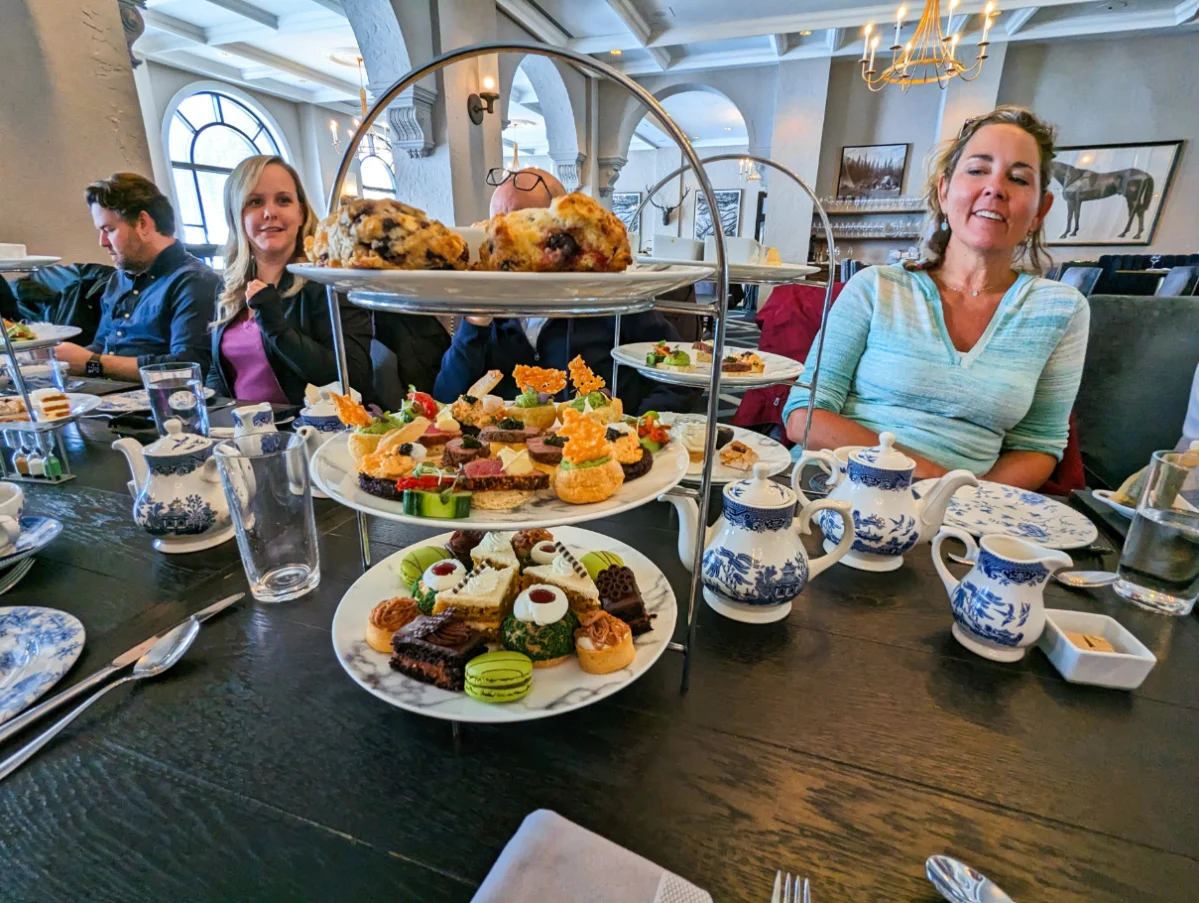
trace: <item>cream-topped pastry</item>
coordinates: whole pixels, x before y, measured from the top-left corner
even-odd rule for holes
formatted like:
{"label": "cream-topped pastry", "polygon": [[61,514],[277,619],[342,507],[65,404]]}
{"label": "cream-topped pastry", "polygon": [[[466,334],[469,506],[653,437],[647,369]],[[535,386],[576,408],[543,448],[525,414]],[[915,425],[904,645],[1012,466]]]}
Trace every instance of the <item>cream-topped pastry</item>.
{"label": "cream-topped pastry", "polygon": [[518,620],[544,626],[558,622],[566,615],[569,609],[567,597],[560,588],[543,584],[533,584],[520,593],[515,600],[513,614]]}
{"label": "cream-topped pastry", "polygon": [[452,588],[462,581],[466,573],[465,567],[456,559],[451,558],[436,562],[427,568],[420,579],[420,584],[427,590],[438,592]]}
{"label": "cream-topped pastry", "polygon": [[586,570],[565,547],[557,543],[558,553],[550,564],[530,567],[524,571],[525,579],[558,587],[565,592],[572,609],[578,612],[600,608],[598,589]]}
{"label": "cream-topped pastry", "polygon": [[545,565],[550,565],[558,554],[556,547],[554,542],[542,542],[535,545],[530,552],[530,556],[534,566]]}
{"label": "cream-topped pastry", "polygon": [[487,532],[481,542],[471,550],[471,557],[476,566],[481,566],[485,565],[496,568],[504,568],[516,566],[518,562],[516,554],[512,547],[511,540],[515,532],[497,531]]}

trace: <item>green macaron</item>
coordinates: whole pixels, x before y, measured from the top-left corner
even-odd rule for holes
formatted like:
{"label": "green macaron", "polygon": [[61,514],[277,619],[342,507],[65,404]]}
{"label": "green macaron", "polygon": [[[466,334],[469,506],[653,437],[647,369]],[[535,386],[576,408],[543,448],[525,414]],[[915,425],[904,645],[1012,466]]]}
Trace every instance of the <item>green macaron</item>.
{"label": "green macaron", "polygon": [[430,566],[438,561],[451,558],[449,551],[441,547],[425,546],[411,550],[402,560],[400,566],[400,577],[405,591],[409,590]]}
{"label": "green macaron", "polygon": [[533,664],[527,655],[505,650],[485,653],[470,660],[465,667],[465,692],[472,698],[489,703],[511,702],[526,696],[531,689]]}
{"label": "green macaron", "polygon": [[621,566],[625,563],[620,556],[611,552],[588,552],[579,560],[594,582],[600,572],[611,566]]}

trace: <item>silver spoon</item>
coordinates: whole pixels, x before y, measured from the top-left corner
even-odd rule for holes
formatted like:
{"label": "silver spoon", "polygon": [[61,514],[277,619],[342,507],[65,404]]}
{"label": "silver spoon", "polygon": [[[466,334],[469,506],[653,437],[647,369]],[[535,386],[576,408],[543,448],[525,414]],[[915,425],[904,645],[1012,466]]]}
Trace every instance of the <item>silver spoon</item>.
{"label": "silver spoon", "polygon": [[943,897],[953,903],[1015,903],[1012,899],[988,878],[972,868],[950,857],[942,855],[929,856],[926,862],[926,875]]}
{"label": "silver spoon", "polygon": [[4,779],[35,754],[85,710],[107,692],[127,682],[157,676],[171,667],[183,656],[194,640],[200,629],[200,622],[193,615],[160,639],[135,663],[132,673],[108,685],[94,694],[70,713],[15,753],[0,763],[0,780]]}
{"label": "silver spoon", "polygon": [[1073,588],[1086,588],[1106,586],[1114,583],[1119,579],[1117,573],[1097,570],[1079,570],[1077,571],[1055,572],[1053,577],[1064,585]]}

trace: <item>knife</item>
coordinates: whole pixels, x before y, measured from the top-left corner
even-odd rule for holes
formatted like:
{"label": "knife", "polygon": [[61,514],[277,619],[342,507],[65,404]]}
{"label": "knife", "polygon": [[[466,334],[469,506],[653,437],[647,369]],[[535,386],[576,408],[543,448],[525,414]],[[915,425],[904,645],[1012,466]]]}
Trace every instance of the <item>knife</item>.
{"label": "knife", "polygon": [[[174,626],[146,639],[115,658],[111,663],[69,689],[59,693],[0,726],[0,744],[44,715],[54,710],[101,683],[120,670],[134,663],[160,638],[180,625]],[[244,597],[246,593],[240,592],[229,596],[203,609],[193,616],[202,623]]]}

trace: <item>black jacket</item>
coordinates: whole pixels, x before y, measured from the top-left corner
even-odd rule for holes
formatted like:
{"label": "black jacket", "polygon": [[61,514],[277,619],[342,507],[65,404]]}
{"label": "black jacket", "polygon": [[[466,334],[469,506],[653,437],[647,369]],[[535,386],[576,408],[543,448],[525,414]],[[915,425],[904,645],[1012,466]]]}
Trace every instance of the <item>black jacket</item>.
{"label": "black jacket", "polygon": [[18,279],[13,286],[0,286],[0,312],[6,318],[16,321],[50,322],[58,325],[77,326],[83,331],[74,341],[84,347],[93,341],[101,316],[100,301],[114,268],[107,265],[84,263],[44,267],[27,276]]}
{"label": "black jacket", "polygon": [[[272,285],[257,292],[247,304],[260,328],[268,361],[290,403],[299,405],[304,403],[304,391],[307,384],[323,385],[339,379],[325,286],[307,281],[298,293],[286,298],[281,295],[294,283],[291,272],[285,272],[278,287]],[[341,317],[351,384],[369,401],[372,387],[370,352],[372,325],[370,313],[347,302],[341,305]],[[233,397],[231,378],[220,352],[220,345],[227,323],[212,330],[212,364],[206,384],[225,397]]]}
{"label": "black jacket", "polygon": [[[615,325],[613,317],[550,319],[539,333],[536,350],[530,345],[518,318],[497,319],[485,328],[463,322],[443,358],[433,395],[442,402],[452,402],[489,369],[498,369],[506,375],[494,392],[510,399],[519,393],[510,374],[517,363],[564,370],[571,359],[580,354],[591,369],[611,386]],[[699,390],[670,385],[651,380],[629,367],[621,367],[615,393],[622,401],[626,414],[639,414],[649,410],[687,412],[692,411],[701,394]],[[659,312],[622,316],[620,342],[653,341],[679,342],[678,333]],[[568,387],[562,398],[575,393]]]}
{"label": "black jacket", "polygon": [[396,355],[398,387],[405,393],[410,385],[420,391],[432,393],[443,356],[450,347],[450,337],[436,317],[431,316],[375,311],[374,316],[374,338]]}

